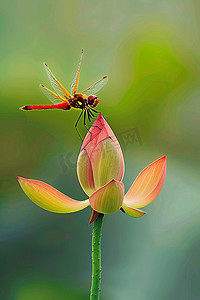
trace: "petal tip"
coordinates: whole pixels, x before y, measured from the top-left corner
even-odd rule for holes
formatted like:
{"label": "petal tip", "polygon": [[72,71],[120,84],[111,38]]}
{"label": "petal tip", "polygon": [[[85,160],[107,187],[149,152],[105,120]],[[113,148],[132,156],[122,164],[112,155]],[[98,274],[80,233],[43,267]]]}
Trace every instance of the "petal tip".
{"label": "petal tip", "polygon": [[161,156],[160,161],[163,161],[163,171],[165,169],[166,170],[167,156],[166,155],[162,157]]}
{"label": "petal tip", "polygon": [[122,205],[124,196],[124,186],[122,182],[119,182],[115,180],[111,180],[111,181],[100,188],[91,195],[89,199],[90,204],[93,210],[103,214],[109,214],[114,213],[119,210]]}
{"label": "petal tip", "polygon": [[89,226],[96,220],[100,213],[99,213],[96,211],[92,209],[91,216],[89,223]]}
{"label": "petal tip", "polygon": [[101,113],[99,113],[98,117],[99,119],[103,119],[103,117]]}
{"label": "petal tip", "polygon": [[161,157],[157,160],[152,163],[143,170],[138,176],[125,196],[125,203],[132,207],[137,207],[135,208],[143,207],[149,204],[156,199],[156,198],[159,194],[164,184],[166,175],[166,163],[167,157],[166,155]]}
{"label": "petal tip", "polygon": [[83,209],[89,206],[89,200],[82,201],[78,201],[71,198],[65,195],[57,190],[51,186],[41,181],[29,179],[21,178],[23,177],[18,177],[19,183],[22,189],[29,198],[30,199],[36,204],[40,207],[48,211],[58,213],[69,213],[78,211]]}
{"label": "petal tip", "polygon": [[20,176],[17,176],[17,180],[19,181],[24,180],[26,179]]}
{"label": "petal tip", "polygon": [[114,179],[113,179],[108,183],[119,183],[119,181],[117,181]]}
{"label": "petal tip", "polygon": [[146,213],[146,212],[139,209],[129,207],[124,204],[123,203],[122,209],[123,207],[124,212],[128,215],[135,218],[139,218],[145,215]]}
{"label": "petal tip", "polygon": [[166,154],[165,156],[163,156],[159,159],[156,161],[162,161],[166,162],[167,158]]}

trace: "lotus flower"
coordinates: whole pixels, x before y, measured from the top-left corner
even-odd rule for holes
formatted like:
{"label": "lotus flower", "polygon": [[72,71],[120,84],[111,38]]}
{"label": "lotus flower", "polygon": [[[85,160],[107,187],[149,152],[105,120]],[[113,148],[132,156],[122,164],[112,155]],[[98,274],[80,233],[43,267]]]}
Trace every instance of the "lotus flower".
{"label": "lotus flower", "polygon": [[124,161],[122,151],[115,135],[101,114],[98,117],[87,134],[84,140],[78,157],[77,166],[77,172],[79,181],[85,193],[88,195],[89,199],[82,201],[75,200],[65,195],[44,182],[18,177],[19,182],[26,195],[36,204],[42,208],[55,213],[72,213],[83,209],[90,205],[92,209],[90,224],[96,219],[99,214],[110,214],[115,212],[121,210],[129,216],[138,218],[142,216],[146,213],[139,209],[151,203],[159,194],[164,183],[166,174],[166,155],[160,158],[145,168],[138,176],[126,194],[124,196],[124,186],[122,182],[124,171]]}

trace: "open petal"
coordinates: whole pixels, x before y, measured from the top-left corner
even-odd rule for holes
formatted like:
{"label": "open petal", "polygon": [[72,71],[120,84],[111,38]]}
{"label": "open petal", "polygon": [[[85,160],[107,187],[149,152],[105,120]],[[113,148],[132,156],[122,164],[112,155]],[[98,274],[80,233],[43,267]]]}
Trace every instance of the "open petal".
{"label": "open petal", "polygon": [[96,211],[100,213],[107,214],[115,213],[115,212],[119,210],[122,205],[123,201],[124,193],[124,186],[122,182],[118,182],[118,181],[113,180],[108,183],[92,194],[92,195],[89,199],[91,207]]}
{"label": "open petal", "polygon": [[28,197],[36,204],[42,208],[49,211],[57,213],[70,213],[78,211],[83,209],[88,206],[89,206],[89,200],[81,201],[74,200],[60,192],[46,183],[40,181],[22,178],[23,177],[18,177],[18,180],[23,190]]}
{"label": "open petal", "polygon": [[126,214],[132,217],[138,218],[143,216],[147,213],[141,210],[137,209],[136,209],[129,207],[124,204],[123,203],[122,207]]}
{"label": "open petal", "polygon": [[164,156],[154,162],[147,167],[140,173],[131,187],[125,196],[124,201],[124,203],[128,206],[132,208],[138,208],[143,207],[149,204],[150,203],[157,197],[161,190],[163,186],[165,180],[166,174],[166,156]]}

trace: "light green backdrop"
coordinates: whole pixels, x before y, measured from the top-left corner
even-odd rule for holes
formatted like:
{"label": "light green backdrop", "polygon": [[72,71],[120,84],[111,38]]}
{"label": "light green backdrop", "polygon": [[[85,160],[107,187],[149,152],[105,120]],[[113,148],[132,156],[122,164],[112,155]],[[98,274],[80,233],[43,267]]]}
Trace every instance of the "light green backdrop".
{"label": "light green backdrop", "polygon": [[80,80],[80,91],[105,75],[109,75],[109,83],[98,95],[100,99],[99,108],[106,117],[122,145],[126,164],[125,185],[127,190],[139,172],[146,166],[163,155],[168,155],[167,176],[165,184],[158,198],[146,209],[147,215],[137,220],[124,215],[120,212],[106,217],[103,230],[103,263],[102,300],[177,300],[200,300],[199,275],[200,262],[199,249],[200,245],[199,164],[199,138],[200,134],[199,109],[200,87],[200,27],[199,15],[200,3],[196,0],[185,0],[82,1],[41,1],[10,0],[2,2],[0,10],[0,100],[1,104],[0,121],[0,182],[1,192],[0,213],[1,299],[20,300],[88,299],[91,269],[91,229],[88,225],[90,210],[68,215],[58,215],[44,211],[31,203],[19,187],[16,179],[17,175],[44,181],[70,196],[82,200],[85,196],[79,185],[76,175],[76,160],[80,147],[80,141],[74,130],[74,124],[78,116],[78,111],[42,111],[22,112],[17,108],[29,104],[50,104],[38,88],[40,83],[50,86],[41,62],[47,62],[55,74],[68,89],[75,74],[82,47],[84,56]]}

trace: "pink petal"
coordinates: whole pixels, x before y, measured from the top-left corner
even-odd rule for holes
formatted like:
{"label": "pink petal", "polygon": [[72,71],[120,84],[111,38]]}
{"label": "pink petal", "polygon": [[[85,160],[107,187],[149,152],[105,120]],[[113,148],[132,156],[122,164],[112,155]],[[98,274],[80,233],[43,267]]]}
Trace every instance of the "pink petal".
{"label": "pink petal", "polygon": [[110,214],[115,212],[119,210],[122,205],[123,201],[124,193],[124,186],[122,182],[117,182],[119,181],[112,180],[107,184],[102,187],[94,193],[92,195],[89,199],[90,204],[93,209],[94,210],[100,213],[106,214]]}
{"label": "pink petal", "polygon": [[127,206],[123,203],[122,207],[125,213],[132,217],[138,218],[141,217],[147,213],[141,210],[132,208]]}
{"label": "pink petal", "polygon": [[158,195],[163,187],[166,175],[166,156],[164,156],[154,162],[147,167],[140,173],[131,187],[125,196],[124,201],[124,203],[128,206],[132,208],[136,208],[143,207],[147,205],[153,201]]}
{"label": "pink petal", "polygon": [[116,138],[113,132],[108,124],[103,117],[101,113],[100,113],[93,125],[91,126],[90,130],[87,134],[84,140],[80,151],[86,147],[92,141],[94,146],[100,141],[107,137],[111,137],[112,139],[116,139]]}
{"label": "pink petal", "polygon": [[84,148],[82,152],[80,152],[77,163],[77,173],[79,181],[85,193],[89,196],[95,191],[95,188],[93,174],[91,162],[85,149]]}
{"label": "pink petal", "polygon": [[42,208],[49,211],[57,213],[69,213],[78,211],[83,209],[88,206],[89,206],[89,200],[81,201],[74,200],[60,192],[46,183],[40,181],[22,178],[23,177],[18,177],[18,180],[23,190],[28,197],[36,204]]}
{"label": "pink petal", "polygon": [[106,138],[110,138],[118,151],[121,158],[122,170],[123,170],[120,181],[121,180],[122,180],[124,173],[124,161],[122,151],[119,143],[117,139],[112,130],[101,114],[99,114],[99,116],[91,127],[84,140],[80,152],[84,149],[87,151],[89,158],[90,158],[99,142],[100,142],[106,139]]}
{"label": "pink petal", "polygon": [[96,191],[98,189],[109,182],[113,179],[117,181],[121,181],[123,177],[124,171],[124,162],[121,150],[113,141],[110,137],[107,137],[99,142],[94,149],[90,157],[91,165],[92,165],[93,173],[95,187]]}
{"label": "pink petal", "polygon": [[[124,161],[122,151],[118,141],[110,127],[101,114],[99,114],[98,118],[91,127],[84,140],[80,152],[79,157],[84,157],[87,162],[79,163],[80,160],[78,160],[77,170],[80,183],[85,192],[90,196],[93,191],[98,189],[113,179],[120,181],[122,180],[124,173]],[[83,151],[85,153],[83,156]]]}

